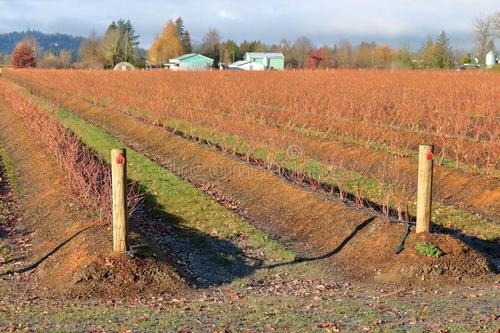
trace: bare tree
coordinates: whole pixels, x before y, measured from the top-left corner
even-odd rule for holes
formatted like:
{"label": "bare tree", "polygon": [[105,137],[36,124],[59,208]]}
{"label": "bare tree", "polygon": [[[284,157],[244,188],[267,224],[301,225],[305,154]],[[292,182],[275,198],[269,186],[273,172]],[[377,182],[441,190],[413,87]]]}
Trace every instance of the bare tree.
{"label": "bare tree", "polygon": [[492,19],[493,28],[494,28],[495,37],[498,39],[500,39],[500,11],[494,14],[491,19]]}
{"label": "bare tree", "polygon": [[352,64],[353,51],[353,47],[351,43],[346,39],[340,42],[337,49],[338,59],[340,67],[346,68],[351,66]]}
{"label": "bare tree", "polygon": [[102,42],[102,38],[98,37],[94,32],[89,37],[82,42],[79,49],[79,53],[80,61],[87,63],[102,63],[103,61]]}
{"label": "bare tree", "polygon": [[38,41],[35,37],[29,36],[27,37],[26,37],[19,42],[19,44],[23,44],[27,46],[33,50],[36,60],[39,60],[42,56],[42,50]]}
{"label": "bare tree", "polygon": [[213,65],[218,65],[220,61],[220,51],[221,37],[219,31],[215,29],[209,29],[209,30],[204,37],[202,42],[201,49],[202,54],[211,58],[215,60]]}
{"label": "bare tree", "polygon": [[486,55],[494,46],[494,39],[493,34],[494,24],[493,15],[485,18],[479,18],[479,17],[474,20],[474,25],[475,39],[477,51],[479,58],[484,61]]}
{"label": "bare tree", "polygon": [[303,36],[296,39],[293,44],[293,52],[294,58],[297,60],[299,68],[303,68],[306,61],[309,53],[313,47],[313,45],[311,41],[308,37],[304,36]]}

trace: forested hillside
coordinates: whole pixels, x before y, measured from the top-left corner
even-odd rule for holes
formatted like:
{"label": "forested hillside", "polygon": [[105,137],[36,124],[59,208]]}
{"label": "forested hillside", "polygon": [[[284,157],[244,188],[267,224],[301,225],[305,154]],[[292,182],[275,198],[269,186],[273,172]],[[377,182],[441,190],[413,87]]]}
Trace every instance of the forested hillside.
{"label": "forested hillside", "polygon": [[48,34],[38,31],[24,31],[22,32],[12,32],[4,34],[0,34],[0,53],[4,53],[10,54],[20,40],[26,37],[34,37],[38,41],[41,51],[44,52],[50,51],[57,54],[61,50],[67,50],[72,51],[73,54],[77,54],[81,41],[85,38],[81,37],[58,33],[54,34]]}

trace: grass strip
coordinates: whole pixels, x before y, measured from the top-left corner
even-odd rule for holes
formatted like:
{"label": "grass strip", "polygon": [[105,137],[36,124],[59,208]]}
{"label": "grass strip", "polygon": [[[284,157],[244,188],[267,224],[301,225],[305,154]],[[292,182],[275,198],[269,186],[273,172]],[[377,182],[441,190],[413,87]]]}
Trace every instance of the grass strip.
{"label": "grass strip", "polygon": [[14,170],[14,167],[7,154],[4,148],[0,146],[0,163],[2,163],[4,169],[5,175],[6,175],[9,182],[9,185],[14,192],[14,193],[18,194],[18,191],[16,183],[16,178]]}

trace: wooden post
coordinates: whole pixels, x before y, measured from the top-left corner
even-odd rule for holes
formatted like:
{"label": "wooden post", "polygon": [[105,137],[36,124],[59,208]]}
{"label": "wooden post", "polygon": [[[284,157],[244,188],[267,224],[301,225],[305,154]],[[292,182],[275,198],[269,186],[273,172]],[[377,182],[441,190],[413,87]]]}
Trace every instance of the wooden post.
{"label": "wooden post", "polygon": [[128,217],[127,206],[127,183],[126,160],[126,149],[113,149],[111,152],[112,178],[113,218],[113,252],[123,254],[127,251],[127,236],[128,228],[127,221]]}
{"label": "wooden post", "polygon": [[417,216],[416,233],[428,233],[430,230],[431,213],[432,191],[433,158],[433,145],[419,145],[419,159],[418,178],[417,201]]}

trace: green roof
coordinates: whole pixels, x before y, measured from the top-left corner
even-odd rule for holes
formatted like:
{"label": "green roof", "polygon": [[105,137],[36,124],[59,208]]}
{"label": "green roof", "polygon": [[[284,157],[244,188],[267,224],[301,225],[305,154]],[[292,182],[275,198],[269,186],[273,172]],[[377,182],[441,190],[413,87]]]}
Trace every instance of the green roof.
{"label": "green roof", "polygon": [[212,59],[203,55],[195,53],[190,53],[192,54],[186,54],[173,59],[175,59],[181,61],[194,57],[199,57],[203,58],[208,61],[214,61],[214,59]]}

